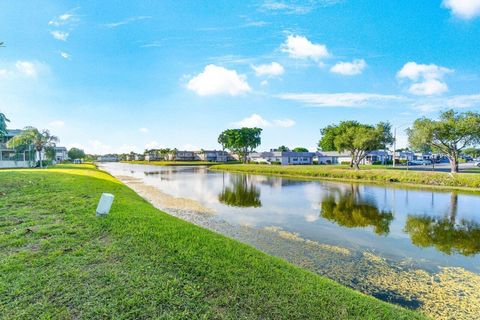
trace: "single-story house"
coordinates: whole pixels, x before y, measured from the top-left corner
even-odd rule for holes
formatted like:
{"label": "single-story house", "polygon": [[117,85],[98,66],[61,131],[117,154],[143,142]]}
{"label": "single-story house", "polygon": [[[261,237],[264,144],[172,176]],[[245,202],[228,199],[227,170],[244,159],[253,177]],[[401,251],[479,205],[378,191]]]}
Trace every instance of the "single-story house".
{"label": "single-story house", "polygon": [[381,162],[379,163],[384,164],[388,161],[392,161],[392,157],[390,151],[386,150],[374,150],[367,154],[366,158],[365,159],[365,164],[372,164],[376,162]]}
{"label": "single-story house", "polygon": [[118,160],[118,156],[116,155],[110,154],[112,155],[105,155],[97,157],[97,161],[102,162],[117,162]]}
{"label": "single-story house", "polygon": [[312,164],[315,153],[311,152],[295,152],[289,151],[285,152],[271,151],[269,152],[256,152],[249,154],[248,158],[250,162],[267,163],[278,163],[282,165],[305,165]]}
{"label": "single-story house", "polygon": [[175,151],[169,154],[168,153],[167,159],[171,161],[191,161],[198,160],[194,151]]}
{"label": "single-story house", "polygon": [[351,162],[351,158],[350,153],[345,152],[331,151],[321,151],[316,153],[316,159],[319,165],[320,164],[336,164],[349,163]]}

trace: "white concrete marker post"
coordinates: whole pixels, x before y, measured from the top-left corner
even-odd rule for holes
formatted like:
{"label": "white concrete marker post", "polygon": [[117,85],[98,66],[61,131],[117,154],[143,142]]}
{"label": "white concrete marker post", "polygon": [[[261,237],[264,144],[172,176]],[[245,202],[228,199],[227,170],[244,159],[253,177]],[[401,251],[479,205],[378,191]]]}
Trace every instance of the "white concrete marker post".
{"label": "white concrete marker post", "polygon": [[114,199],[114,195],[113,195],[109,193],[102,193],[102,195],[99,201],[96,211],[96,215],[99,216],[106,216],[109,212],[111,208]]}

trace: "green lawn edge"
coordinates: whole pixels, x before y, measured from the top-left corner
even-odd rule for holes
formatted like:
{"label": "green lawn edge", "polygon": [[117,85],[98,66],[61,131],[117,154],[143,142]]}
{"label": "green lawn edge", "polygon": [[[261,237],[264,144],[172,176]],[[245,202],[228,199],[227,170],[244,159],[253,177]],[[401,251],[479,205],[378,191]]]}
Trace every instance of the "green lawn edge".
{"label": "green lawn edge", "polygon": [[472,193],[480,193],[480,174],[471,174],[467,173],[453,174],[442,172],[394,170],[390,169],[364,168],[358,171],[342,166],[308,166],[304,165],[288,166],[262,165],[248,164],[234,165],[216,165],[209,167],[210,170],[278,176],[297,179],[363,183],[382,185],[393,187],[402,187],[449,191],[462,191]]}
{"label": "green lawn edge", "polygon": [[[90,166],[78,167],[60,167],[47,170],[16,170],[0,172],[0,318],[19,319],[31,318],[56,319],[74,318],[91,319],[111,318],[128,319],[163,318],[168,319],[424,319],[422,315],[378,300],[347,288],[325,278],[263,253],[254,248],[171,216],[157,209],[113,177]],[[110,215],[105,218],[95,217],[96,204],[102,192],[110,192],[116,196]]]}

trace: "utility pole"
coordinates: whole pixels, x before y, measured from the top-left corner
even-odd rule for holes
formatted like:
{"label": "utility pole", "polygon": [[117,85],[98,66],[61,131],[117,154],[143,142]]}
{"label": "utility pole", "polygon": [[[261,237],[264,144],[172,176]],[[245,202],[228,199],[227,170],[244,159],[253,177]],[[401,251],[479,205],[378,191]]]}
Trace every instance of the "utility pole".
{"label": "utility pole", "polygon": [[396,163],[396,126],[394,129],[394,134],[393,149],[393,153],[392,160],[393,160],[392,164],[395,169]]}

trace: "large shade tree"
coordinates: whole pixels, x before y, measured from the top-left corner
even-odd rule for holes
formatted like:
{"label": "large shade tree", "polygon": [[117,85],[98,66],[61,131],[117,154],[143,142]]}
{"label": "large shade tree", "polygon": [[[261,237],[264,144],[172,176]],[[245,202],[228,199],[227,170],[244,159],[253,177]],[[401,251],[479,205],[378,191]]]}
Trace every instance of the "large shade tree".
{"label": "large shade tree", "polygon": [[68,157],[73,160],[76,159],[81,159],[85,158],[85,154],[84,150],[77,148],[71,148],[68,152]]}
{"label": "large shade tree", "polygon": [[228,149],[233,152],[239,155],[240,158],[244,163],[247,162],[247,158],[248,154],[261,144],[261,136],[262,128],[247,128],[245,127],[240,129],[228,129],[224,131],[220,134],[217,141],[221,144],[223,149]]}
{"label": "large shade tree", "polygon": [[232,176],[232,186],[225,186],[222,191],[218,196],[219,201],[229,206],[240,207],[261,207],[260,190],[252,183],[248,181],[248,177],[244,175],[237,176]]}
{"label": "large shade tree", "polygon": [[0,137],[2,137],[7,134],[7,125],[6,123],[10,121],[8,120],[4,114],[0,112]]}
{"label": "large shade tree", "polygon": [[433,120],[425,117],[415,120],[412,127],[407,130],[408,137],[410,145],[415,149],[423,148],[427,145],[434,152],[445,154],[449,159],[452,173],[458,172],[458,160],[461,153],[465,148],[476,145],[480,143],[480,113],[474,112],[468,112],[460,113],[453,110],[449,110],[441,113],[438,120]]}
{"label": "large shade tree", "polygon": [[351,157],[351,166],[358,170],[361,162],[371,151],[384,148],[393,143],[393,136],[391,132],[391,126],[389,123],[381,122],[374,126],[360,123],[356,121],[343,121],[336,125],[331,125],[326,127],[321,130],[322,137],[318,145],[320,150],[327,151],[331,151],[348,152]]}
{"label": "large shade tree", "polygon": [[39,156],[40,167],[43,167],[42,158],[42,154],[45,149],[49,147],[54,147],[59,140],[56,136],[50,134],[49,130],[44,130],[40,131],[33,127],[27,127],[18,135],[17,135],[8,141],[8,146],[14,148],[22,146],[33,145]]}

